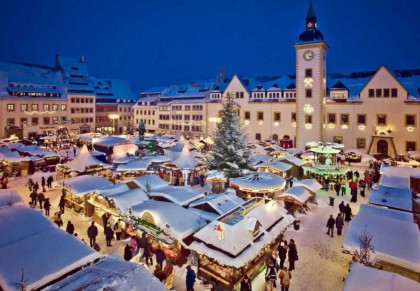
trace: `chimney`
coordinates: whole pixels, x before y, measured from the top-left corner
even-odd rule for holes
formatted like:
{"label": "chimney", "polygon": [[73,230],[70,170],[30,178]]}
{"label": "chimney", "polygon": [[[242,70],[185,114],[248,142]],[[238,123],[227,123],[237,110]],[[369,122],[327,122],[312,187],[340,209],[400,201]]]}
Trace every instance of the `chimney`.
{"label": "chimney", "polygon": [[82,56],[80,56],[80,63],[84,63],[85,62],[85,58],[82,54]]}

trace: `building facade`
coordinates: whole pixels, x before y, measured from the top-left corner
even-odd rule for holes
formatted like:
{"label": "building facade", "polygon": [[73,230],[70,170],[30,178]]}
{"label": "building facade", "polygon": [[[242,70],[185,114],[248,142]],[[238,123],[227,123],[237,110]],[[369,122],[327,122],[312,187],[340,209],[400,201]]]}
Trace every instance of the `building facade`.
{"label": "building facade", "polygon": [[373,154],[385,154],[392,156],[420,149],[420,70],[390,70],[384,66],[374,71],[345,74],[327,74],[326,67],[328,47],[321,32],[317,26],[317,19],[311,4],[306,16],[305,28],[295,45],[296,73],[288,75],[249,77],[240,76],[226,77],[223,70],[214,80],[190,84],[156,87],[142,92],[134,110],[134,117],[137,124],[140,119],[147,120],[146,130],[155,133],[183,134],[194,137],[206,137],[212,134],[219,120],[218,113],[222,106],[223,99],[228,93],[232,95],[242,122],[247,131],[250,140],[291,140],[294,147],[305,148],[308,142],[317,141],[344,143],[347,149],[357,149]]}

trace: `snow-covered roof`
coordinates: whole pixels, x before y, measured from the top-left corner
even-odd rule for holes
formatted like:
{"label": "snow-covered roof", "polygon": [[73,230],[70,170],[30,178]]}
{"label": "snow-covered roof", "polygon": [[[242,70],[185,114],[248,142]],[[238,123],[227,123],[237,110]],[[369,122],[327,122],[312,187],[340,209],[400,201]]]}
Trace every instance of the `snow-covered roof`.
{"label": "snow-covered roof", "polygon": [[0,209],[0,256],[1,260],[0,269],[0,284],[3,289],[8,290],[19,290],[17,283],[21,281],[23,269],[27,290],[37,289],[58,278],[101,257],[101,255],[90,248],[73,236],[63,231],[56,226],[39,211],[23,206],[11,207]]}
{"label": "snow-covered roof", "polygon": [[28,161],[32,160],[28,157],[24,157],[20,156],[17,152],[11,152],[14,154],[10,155],[6,155],[2,153],[0,153],[0,160],[5,160],[5,161],[18,163],[19,162]]}
{"label": "snow-covered roof", "polygon": [[398,167],[394,167],[388,166],[390,167],[384,167],[380,170],[382,170],[382,174],[380,182],[381,185],[391,187],[402,189],[410,189],[410,176],[414,176],[416,175],[420,176],[420,168]]}
{"label": "snow-covered roof", "polygon": [[150,159],[142,158],[144,159],[138,159],[125,164],[120,164],[117,169],[118,172],[127,171],[146,171],[151,164],[152,164],[152,160]]}
{"label": "snow-covered roof", "polygon": [[64,184],[69,191],[74,195],[82,196],[86,194],[97,190],[103,187],[113,185],[113,183],[101,177],[97,176],[83,175],[84,176],[79,176],[67,179],[60,181],[60,183]]}
{"label": "snow-covered roof", "polygon": [[107,164],[105,164],[101,161],[93,157],[90,153],[86,145],[85,144],[77,157],[76,155],[76,158],[69,162],[64,164],[66,167],[73,171],[81,172],[85,171],[87,167],[99,165],[101,165],[105,168],[111,166]]}
{"label": "snow-covered roof", "polygon": [[[138,146],[134,144],[130,143],[126,143],[122,144],[118,144],[113,147],[113,157],[116,157],[127,156],[127,153],[133,155],[134,155],[137,150],[138,150]],[[99,143],[94,143],[97,144]]]}
{"label": "snow-covered roof", "polygon": [[21,197],[15,190],[11,189],[3,189],[1,190],[0,191],[0,209],[3,207],[9,207],[9,205],[11,206],[23,204],[24,203],[22,198]]}
{"label": "snow-covered roof", "polygon": [[259,192],[264,191],[273,192],[278,191],[284,188],[286,183],[285,179],[277,175],[269,173],[254,173],[243,177],[233,178],[230,179],[230,185],[236,185],[241,190],[251,192]]}
{"label": "snow-covered roof", "polygon": [[303,180],[298,180],[294,182],[294,186],[302,186],[304,187],[313,193],[315,193],[319,190],[323,188],[321,184],[319,183],[314,179],[305,179]]}
{"label": "snow-covered roof", "polygon": [[212,194],[204,197],[193,202],[189,204],[189,209],[193,208],[199,208],[202,204],[207,204],[213,208],[220,216],[230,211],[245,202],[243,199],[235,195],[226,193],[220,194]]}
{"label": "snow-covered roof", "polygon": [[117,157],[113,158],[112,163],[115,164],[126,164],[131,162],[138,161],[140,158],[136,156],[119,156],[121,157]]}
{"label": "snow-covered roof", "polygon": [[202,163],[203,162],[197,159],[196,160],[196,155],[194,152],[190,152],[188,148],[188,146],[184,146],[181,153],[180,154],[176,159],[171,162],[172,164],[176,165],[179,170],[194,170],[196,166],[200,163]]}
{"label": "snow-covered roof", "polygon": [[97,98],[103,103],[106,99],[129,100],[132,102],[136,102],[136,98],[131,90],[130,83],[125,80],[110,79],[98,78],[90,78],[90,79],[94,87]]}
{"label": "snow-covered roof", "polygon": [[383,261],[412,270],[416,272],[420,272],[420,245],[418,225],[413,222],[411,213],[411,221],[406,221],[410,214],[369,205],[361,205],[359,212],[352,220],[349,227],[344,240],[343,248],[353,252],[359,249],[360,244],[359,237],[367,225],[367,231],[372,237],[372,242],[375,252],[371,254],[373,259]]}
{"label": "snow-covered roof", "polygon": [[191,202],[204,197],[204,193],[200,193],[199,191],[195,190],[190,187],[167,185],[169,186],[161,187],[152,191],[150,194],[151,197],[162,197],[168,200],[181,206],[185,206]]}
{"label": "snow-covered roof", "polygon": [[407,291],[420,290],[420,283],[416,282],[412,280],[395,273],[385,271],[373,268],[367,267],[358,263],[353,263],[350,270],[349,274],[345,280],[344,284],[343,291],[369,291],[373,290],[390,291]]}
{"label": "snow-covered roof", "polygon": [[309,151],[316,153],[329,154],[336,154],[340,152],[340,150],[333,148],[329,146],[319,146],[315,148],[311,148]]}
{"label": "snow-covered roof", "polygon": [[158,175],[154,174],[149,174],[151,175],[146,175],[134,178],[132,181],[145,191],[149,191],[149,190],[153,191],[162,187],[168,186],[170,184],[169,183],[160,178]]}
{"label": "snow-covered roof", "polygon": [[285,172],[291,169],[293,166],[290,164],[279,161],[281,160],[275,159],[269,162],[261,163],[255,166],[257,168],[263,167],[267,167],[277,171],[284,172]]}
{"label": "snow-covered roof", "polygon": [[301,186],[293,186],[293,187],[282,193],[275,196],[275,198],[280,200],[285,199],[292,199],[296,200],[302,204],[304,204],[312,195],[305,187]]}
{"label": "snow-covered roof", "polygon": [[289,156],[291,155],[277,158],[278,160],[283,161],[289,162],[297,166],[302,166],[306,163],[303,160],[298,158],[294,156]]}
{"label": "snow-covered roof", "polygon": [[208,171],[206,174],[206,183],[214,180],[218,180],[227,181],[227,179],[224,173],[216,170],[211,170],[213,171]]}
{"label": "snow-covered roof", "polygon": [[380,205],[392,208],[412,212],[412,192],[408,189],[402,189],[390,187],[379,185],[378,190],[371,190],[370,193],[368,202],[371,204]]}
{"label": "snow-covered roof", "polygon": [[27,153],[32,156],[39,156],[43,157],[46,156],[60,156],[55,152],[53,152],[45,150],[35,145],[31,145],[29,146],[25,146],[18,149],[19,152],[23,153]]}
{"label": "snow-covered roof", "polygon": [[[182,207],[174,203],[150,200],[132,207],[132,214],[140,218],[147,212],[151,214],[157,226],[172,236],[179,241],[196,232],[207,224],[204,219]],[[168,225],[170,226],[168,230]]]}
{"label": "snow-covered roof", "polygon": [[[256,257],[264,246],[269,243],[294,220],[280,204],[275,201],[266,202],[257,199],[253,199],[246,202],[225,215],[210,223],[193,236],[200,241],[194,241],[190,246],[191,249],[215,259],[222,265],[227,265],[239,268]],[[219,227],[223,230],[224,238],[220,239],[218,232],[214,229]],[[250,231],[256,232],[256,236],[252,238],[249,234]],[[261,230],[257,230],[259,226]]]}
{"label": "snow-covered roof", "polygon": [[139,283],[141,281],[141,290],[148,291],[162,291],[166,290],[161,282],[148,270],[142,265],[124,261],[121,259],[111,256],[106,256],[94,265],[87,267],[44,289],[46,291],[79,290],[87,291],[108,290],[122,291],[133,290],[137,290],[140,288]]}
{"label": "snow-covered roof", "polygon": [[124,144],[127,142],[125,138],[123,138],[115,136],[106,136],[104,137],[96,138],[92,140],[93,146],[97,145],[102,146],[108,147],[113,147],[117,145]]}
{"label": "snow-covered roof", "polygon": [[108,200],[112,200],[114,202],[115,206],[121,213],[122,214],[127,213],[128,210],[133,206],[144,202],[148,200],[149,200],[149,198],[145,192],[140,188],[135,188],[137,189],[130,189],[126,191],[115,193],[103,193],[100,195],[107,197]]}
{"label": "snow-covered roof", "polygon": [[265,162],[269,162],[272,158],[273,157],[263,154],[256,154],[251,157],[251,162],[253,165],[257,165],[257,164]]}

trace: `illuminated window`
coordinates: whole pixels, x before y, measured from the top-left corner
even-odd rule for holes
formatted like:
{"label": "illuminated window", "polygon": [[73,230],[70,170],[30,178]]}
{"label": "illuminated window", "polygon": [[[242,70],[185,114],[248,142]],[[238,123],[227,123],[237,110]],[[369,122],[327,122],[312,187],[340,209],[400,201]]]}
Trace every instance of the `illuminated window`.
{"label": "illuminated window", "polygon": [[340,124],[343,125],[348,125],[349,123],[349,115],[347,114],[341,114],[341,119]]}
{"label": "illuminated window", "polygon": [[36,104],[32,104],[31,108],[33,112],[34,111],[38,111],[38,105]]}
{"label": "illuminated window", "polygon": [[23,111],[27,111],[28,109],[28,104],[21,104],[20,106],[20,110]]}
{"label": "illuminated window", "polygon": [[7,104],[7,111],[15,111],[15,105],[13,104]]}
{"label": "illuminated window", "polygon": [[366,139],[364,138],[356,138],[356,143],[357,149],[365,149],[366,145]]}
{"label": "illuminated window", "polygon": [[333,136],[333,142],[336,143],[342,144],[343,142],[343,137],[341,136]]}
{"label": "illuminated window", "polygon": [[378,115],[377,116],[377,125],[386,126],[387,124],[387,116],[384,114],[380,114]]}

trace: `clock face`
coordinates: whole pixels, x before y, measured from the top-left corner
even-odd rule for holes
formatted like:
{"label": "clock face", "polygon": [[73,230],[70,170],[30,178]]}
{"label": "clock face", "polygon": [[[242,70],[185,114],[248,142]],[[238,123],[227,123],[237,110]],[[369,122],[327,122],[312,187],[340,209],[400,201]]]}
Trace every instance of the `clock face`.
{"label": "clock face", "polygon": [[314,55],[314,53],[312,51],[308,50],[309,51],[305,51],[303,57],[304,55],[304,59],[308,61],[313,59]]}
{"label": "clock face", "polygon": [[313,27],[313,23],[312,22],[308,22],[307,25],[308,29],[309,28]]}

